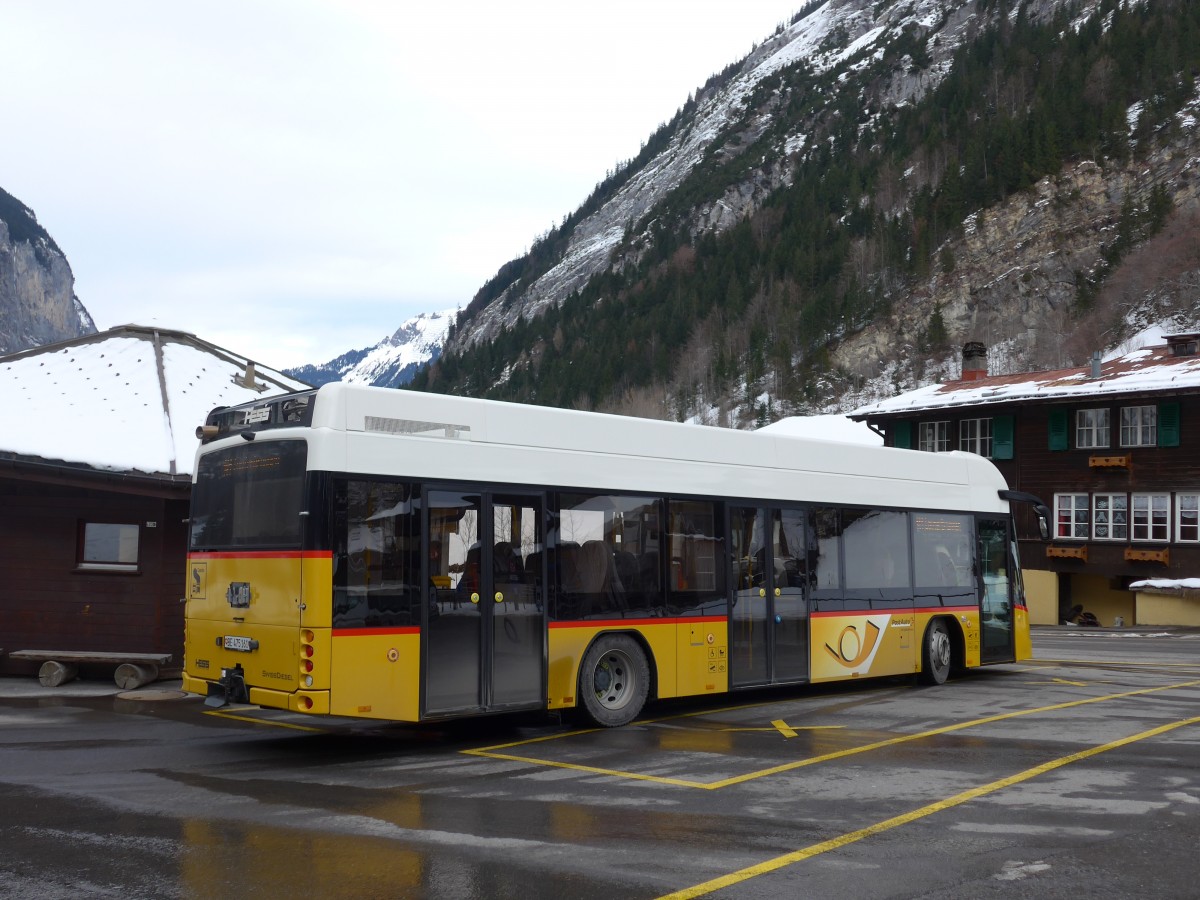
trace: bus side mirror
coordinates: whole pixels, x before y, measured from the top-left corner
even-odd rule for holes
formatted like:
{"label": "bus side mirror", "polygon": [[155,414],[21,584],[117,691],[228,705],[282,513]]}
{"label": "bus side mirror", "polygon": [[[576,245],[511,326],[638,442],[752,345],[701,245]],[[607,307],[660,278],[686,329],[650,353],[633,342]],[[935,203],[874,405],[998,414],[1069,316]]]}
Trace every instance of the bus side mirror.
{"label": "bus side mirror", "polygon": [[1043,541],[1050,540],[1050,529],[1048,519],[1046,515],[1039,513],[1037,517],[1040,536]]}

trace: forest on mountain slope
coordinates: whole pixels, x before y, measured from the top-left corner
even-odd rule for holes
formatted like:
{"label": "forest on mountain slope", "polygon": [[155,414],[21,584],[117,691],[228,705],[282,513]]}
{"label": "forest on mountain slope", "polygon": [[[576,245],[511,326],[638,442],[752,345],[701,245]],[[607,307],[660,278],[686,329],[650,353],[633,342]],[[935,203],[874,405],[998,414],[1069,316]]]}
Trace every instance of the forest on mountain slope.
{"label": "forest on mountain slope", "polygon": [[[815,385],[829,383],[830,348],[882,315],[932,270],[954,271],[953,243],[969,214],[990,208],[1081,159],[1117,167],[1179,137],[1178,111],[1195,97],[1200,64],[1200,4],[1178,0],[1133,4],[1104,0],[1094,14],[1072,28],[1078,10],[1066,6],[1041,23],[1001,2],[983,3],[993,22],[957,50],[950,73],[918,103],[895,109],[865,98],[898,64],[916,72],[929,64],[929,49],[913,28],[841,81],[797,63],[759,85],[775,105],[771,128],[735,154],[720,152],[726,141],[714,140],[709,156],[643,222],[629,223],[623,257],[637,263],[611,267],[559,305],[463,352],[447,353],[416,376],[413,388],[565,407],[597,408],[685,419],[723,396],[754,397],[766,385],[788,410],[802,411],[820,400]],[[691,213],[746,178],[779,144],[779,132],[800,121],[811,129],[789,185],[776,191],[751,215],[721,234],[693,233]],[[1128,252],[1161,231],[1172,213],[1172,199],[1160,185],[1141,204],[1128,200],[1096,271],[1077,274],[1071,315],[1086,320],[1105,281]],[[917,342],[923,351],[942,349],[949,337],[935,309]],[[519,272],[503,272],[475,300],[491,303]],[[544,240],[539,252],[511,265],[544,268],[556,248]],[[1128,111],[1140,102],[1140,115],[1131,124]],[[681,127],[686,108],[665,129]]]}

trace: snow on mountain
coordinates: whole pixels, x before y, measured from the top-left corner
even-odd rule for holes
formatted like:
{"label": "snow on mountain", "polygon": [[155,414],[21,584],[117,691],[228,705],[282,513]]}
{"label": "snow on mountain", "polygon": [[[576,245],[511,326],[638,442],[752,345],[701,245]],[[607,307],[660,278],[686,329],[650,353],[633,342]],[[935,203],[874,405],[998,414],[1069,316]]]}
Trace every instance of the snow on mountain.
{"label": "snow on mountain", "polygon": [[448,330],[458,311],[451,309],[430,313],[423,313],[406,321],[391,335],[372,347],[351,351],[323,364],[306,366],[285,370],[289,375],[316,386],[335,381],[387,387],[397,387],[408,383],[420,366],[438,358]]}
{"label": "snow on mountain", "polygon": [[[726,152],[720,146],[736,128],[740,145],[749,145],[768,130],[774,114],[767,103],[755,105],[755,96],[771,77],[792,66],[807,65],[814,73],[842,81],[883,53],[883,48],[908,31],[935,35],[929,68],[917,74],[901,68],[895,72],[879,115],[916,101],[938,85],[949,69],[953,54],[979,24],[974,0],[902,0],[890,4],[871,0],[830,0],[764,41],[746,57],[736,75],[716,91],[699,97],[694,116],[673,135],[668,146],[639,170],[609,201],[577,225],[558,263],[530,284],[516,283],[467,321],[452,342],[457,350],[488,340],[520,318],[532,318],[584,286],[592,276],[605,269],[623,240],[635,237],[626,231],[669,196],[709,154]],[[720,232],[737,223],[750,207],[791,178],[787,156],[809,145],[808,135],[798,131],[781,137],[777,153],[783,164],[696,210],[695,228]],[[1047,0],[1037,13],[1048,14],[1064,0]]]}

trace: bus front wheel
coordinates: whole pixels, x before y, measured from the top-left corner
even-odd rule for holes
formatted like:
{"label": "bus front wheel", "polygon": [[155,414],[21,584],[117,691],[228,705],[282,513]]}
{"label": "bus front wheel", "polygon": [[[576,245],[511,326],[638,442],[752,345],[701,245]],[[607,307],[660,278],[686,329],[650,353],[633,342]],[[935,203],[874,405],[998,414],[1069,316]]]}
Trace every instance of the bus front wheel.
{"label": "bus front wheel", "polygon": [[926,684],[937,685],[944,684],[950,674],[952,659],[952,648],[950,635],[945,623],[939,620],[933,620],[926,629],[923,647],[921,681]]}
{"label": "bus front wheel", "polygon": [[641,646],[627,635],[603,635],[594,642],[585,655],[580,674],[579,694],[587,715],[599,726],[614,727],[628,724],[639,714],[647,698],[649,689],[649,666]]}

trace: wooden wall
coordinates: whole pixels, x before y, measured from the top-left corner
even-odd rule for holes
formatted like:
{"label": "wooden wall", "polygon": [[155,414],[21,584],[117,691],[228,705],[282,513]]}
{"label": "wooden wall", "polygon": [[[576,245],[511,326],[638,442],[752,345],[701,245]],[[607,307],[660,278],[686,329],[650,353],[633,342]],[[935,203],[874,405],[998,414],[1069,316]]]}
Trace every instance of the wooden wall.
{"label": "wooden wall", "polygon": [[[915,447],[918,421],[949,420],[952,446],[956,445],[960,419],[999,415],[1014,415],[1014,459],[994,461],[1012,488],[1036,494],[1053,509],[1055,493],[1114,493],[1200,491],[1200,395],[1097,397],[1070,402],[982,405],[933,411],[887,420],[889,436],[892,422],[902,418],[911,422],[912,441]],[[1033,514],[1021,504],[1016,507],[1023,567],[1066,573],[1103,576],[1114,581],[1149,578],[1186,578],[1200,574],[1200,544],[1180,544],[1175,540],[1174,512],[1172,508],[1172,542],[1051,540],[1053,545],[1068,547],[1087,546],[1087,561],[1046,557],[1046,544],[1038,539]],[[1119,447],[1121,406],[1154,405],[1165,401],[1180,403],[1179,447]],[[1082,408],[1109,407],[1111,447],[1103,449],[1078,449],[1074,447],[1074,410]],[[1049,425],[1051,410],[1068,410],[1070,449],[1057,451],[1049,450]],[[1169,549],[1169,563],[1125,560],[1125,548]],[[1094,467],[1088,463],[1093,456],[1128,456],[1128,466]]]}
{"label": "wooden wall", "polygon": [[[184,591],[187,501],[0,477],[0,647],[5,650],[34,649],[172,653],[175,665],[182,660]],[[140,525],[138,572],[100,572],[78,568],[81,521]],[[24,669],[10,660],[2,671]]]}

